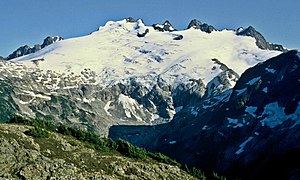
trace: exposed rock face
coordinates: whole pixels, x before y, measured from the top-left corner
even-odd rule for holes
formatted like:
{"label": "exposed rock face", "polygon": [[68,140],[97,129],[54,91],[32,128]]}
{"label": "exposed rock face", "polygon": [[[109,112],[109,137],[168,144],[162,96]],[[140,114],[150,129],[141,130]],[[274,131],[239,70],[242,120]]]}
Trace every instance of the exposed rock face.
{"label": "exposed rock face", "polygon": [[299,56],[296,51],[291,51],[278,56],[247,70],[237,82],[233,90],[221,91],[222,93],[212,98],[192,101],[178,112],[170,123],[156,126],[149,127],[145,126],[141,127],[115,126],[110,129],[110,136],[113,138],[123,138],[135,144],[153,151],[160,151],[184,163],[195,165],[205,170],[216,169],[220,174],[224,174],[231,178],[260,179],[274,177],[282,179],[300,178],[300,169],[298,165],[299,158],[300,122],[300,86],[299,82],[300,78],[300,61]]}
{"label": "exposed rock face", "polygon": [[63,40],[63,38],[58,36],[52,37],[49,36],[45,38],[42,45],[41,44],[41,48],[43,48],[56,42]]}
{"label": "exposed rock face", "polygon": [[[147,84],[143,84],[134,78],[127,82],[121,83],[106,87],[102,87],[101,84],[95,84],[95,80],[96,76],[94,72],[87,69],[81,73],[81,76],[69,74],[61,74],[50,71],[45,72],[40,70],[28,68],[20,64],[6,61],[0,62],[0,91],[1,89],[0,100],[1,104],[0,109],[2,120],[5,121],[9,120],[11,115],[18,114],[34,118],[39,118],[68,124],[95,132],[101,135],[107,135],[108,129],[111,125],[122,124],[133,124],[137,125],[158,124],[168,122],[172,119],[177,110],[186,105],[189,100],[200,99],[205,95],[206,88],[201,80],[195,80],[191,79],[188,83],[177,84],[167,81],[169,75],[152,77],[153,82],[153,86],[148,87]],[[40,60],[36,60],[35,64],[38,64]]]}
{"label": "exposed rock face", "polygon": [[257,31],[256,30],[254,27],[250,26],[248,28],[244,29],[239,28],[237,32],[237,35],[248,36],[252,37],[256,39],[256,44],[259,48],[264,49],[273,50],[282,51],[286,51],[286,49],[284,49],[282,45],[274,44],[272,44],[266,41],[262,34]]}
{"label": "exposed rock face", "polygon": [[152,25],[154,29],[162,32],[166,31],[173,32],[171,31],[176,31],[176,30],[168,20],[166,20],[162,25],[158,24],[154,24]]}
{"label": "exposed rock face", "polygon": [[9,60],[12,59],[29,54],[34,53],[49,45],[59,41],[63,40],[63,38],[58,36],[53,37],[49,37],[49,36],[45,38],[42,44],[42,45],[37,44],[32,47],[27,46],[29,45],[22,46],[16,50],[5,59]]}
{"label": "exposed rock face", "polygon": [[80,141],[54,133],[48,138],[33,138],[23,133],[31,127],[7,124],[0,124],[0,178],[7,179],[185,179],[195,179],[177,167],[155,162],[138,161],[120,155],[115,153],[101,153],[91,149],[86,148]]}
{"label": "exposed rock face", "polygon": [[134,18],[130,17],[129,17],[125,19],[127,20],[125,21],[132,23],[136,22]]}
{"label": "exposed rock face", "polygon": [[217,59],[212,59],[212,61],[217,65],[221,67],[219,68],[223,71],[211,81],[207,84],[207,87],[206,96],[210,97],[211,96],[218,95],[228,90],[233,87],[233,85],[237,82],[240,77],[238,74],[231,69],[226,66],[226,65],[222,63]]}
{"label": "exposed rock face", "polygon": [[202,24],[199,20],[195,19],[191,20],[191,21],[188,26],[187,29],[193,28],[198,29],[200,29]]}
{"label": "exposed rock face", "polygon": [[216,29],[211,25],[205,24],[207,23],[202,24],[199,20],[195,19],[193,19],[189,24],[187,28],[188,29],[192,28],[199,29],[202,31],[207,33],[211,33],[212,31],[216,31]]}
{"label": "exposed rock face", "polygon": [[142,32],[138,32],[137,36],[140,37],[145,37],[147,33],[148,34],[149,33],[149,29],[146,29],[145,32],[141,33]]}

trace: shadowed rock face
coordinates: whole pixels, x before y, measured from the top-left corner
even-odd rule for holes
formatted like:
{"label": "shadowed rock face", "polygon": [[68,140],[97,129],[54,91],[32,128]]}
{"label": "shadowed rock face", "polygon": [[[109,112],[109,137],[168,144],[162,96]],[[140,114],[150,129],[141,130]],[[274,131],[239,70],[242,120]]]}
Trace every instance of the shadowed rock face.
{"label": "shadowed rock face", "polygon": [[256,29],[251,26],[249,26],[249,27],[243,30],[239,30],[237,31],[237,35],[245,36],[249,36],[255,38],[256,40],[256,44],[259,48],[264,49],[273,50],[282,51],[286,51],[286,49],[284,49],[282,45],[274,44],[272,44],[266,41],[262,34],[257,31],[256,30]]}
{"label": "shadowed rock face", "polygon": [[199,167],[205,170],[216,169],[220,174],[224,174],[231,178],[254,179],[259,179],[272,177],[281,179],[300,178],[300,169],[298,164],[300,155],[300,148],[299,144],[300,136],[300,82],[300,61],[296,51],[291,51],[282,54],[256,66],[247,70],[237,82],[233,89],[225,91],[214,98],[195,101],[191,102],[175,115],[173,121],[167,124],[155,126],[132,127],[124,126],[113,126],[110,130],[110,137],[115,138],[122,138],[147,149],[164,153],[182,162]]}
{"label": "shadowed rock face", "polygon": [[29,45],[22,46],[16,50],[6,58],[8,60],[16,58],[22,56],[37,52],[38,51],[45,47],[54,43],[55,42],[63,40],[63,38],[58,36],[53,37],[49,37],[49,36],[45,38],[42,44],[42,45],[37,44],[32,47],[27,46]]}
{"label": "shadowed rock face", "polygon": [[57,42],[63,40],[63,38],[58,36],[52,37],[49,36],[45,38],[42,45],[41,44],[41,48],[43,48],[54,43],[55,42]]}

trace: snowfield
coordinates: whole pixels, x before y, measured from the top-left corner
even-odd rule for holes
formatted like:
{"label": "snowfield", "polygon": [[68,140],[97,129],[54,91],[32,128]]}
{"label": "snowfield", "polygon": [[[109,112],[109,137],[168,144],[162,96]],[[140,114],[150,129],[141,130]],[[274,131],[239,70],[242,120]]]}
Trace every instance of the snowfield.
{"label": "snowfield", "polygon": [[[97,31],[89,35],[77,38],[69,39],[57,42],[33,54],[13,59],[12,61],[20,62],[28,66],[33,67],[37,67],[43,70],[51,70],[61,73],[73,73],[79,76],[85,69],[89,69],[97,75],[96,82],[106,85],[126,80],[131,77],[135,77],[142,83],[151,85],[153,78],[159,75],[167,81],[174,82],[178,81],[183,82],[189,79],[202,79],[205,85],[221,72],[221,68],[210,59],[216,58],[239,74],[243,73],[247,68],[251,67],[260,62],[280,54],[282,52],[277,51],[261,50],[256,46],[254,38],[242,36],[237,36],[235,31],[230,30],[214,31],[209,34],[192,28],[187,30],[168,32],[160,32],[155,30],[150,26],[145,26],[141,20],[134,23],[130,23],[125,20],[115,22],[109,21]],[[149,33],[144,37],[138,37],[137,33],[145,32],[149,28]],[[180,35],[184,36],[182,40],[173,40]]]}

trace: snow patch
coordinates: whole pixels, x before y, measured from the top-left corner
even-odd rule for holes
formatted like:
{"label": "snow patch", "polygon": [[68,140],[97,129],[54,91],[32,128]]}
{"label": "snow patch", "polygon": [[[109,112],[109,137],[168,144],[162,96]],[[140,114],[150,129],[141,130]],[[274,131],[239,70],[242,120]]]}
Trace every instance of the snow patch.
{"label": "snow patch", "polygon": [[108,101],[104,107],[104,109],[106,113],[108,116],[112,116],[110,112],[108,110],[111,108],[110,105],[112,102],[113,101]]}
{"label": "snow patch", "polygon": [[177,141],[171,141],[168,143],[172,145],[177,143]]}
{"label": "snow patch", "polygon": [[51,100],[51,97],[49,96],[44,95],[40,94],[35,94],[34,92],[30,91],[22,91],[25,93],[28,95],[29,95],[35,98],[39,98],[47,100]]}
{"label": "snow patch", "polygon": [[194,106],[191,110],[191,114],[195,116],[196,118],[198,115],[198,111],[194,109],[196,108]]}
{"label": "snow patch", "polygon": [[274,69],[265,68],[266,71],[273,74],[277,71]]}
{"label": "snow patch", "polygon": [[247,144],[248,143],[253,139],[255,138],[251,136],[241,144],[239,145],[239,149],[234,153],[237,155],[242,154],[240,153],[244,152],[244,149]]}
{"label": "snow patch", "polygon": [[[238,119],[227,118],[227,119],[229,123],[230,124],[232,124],[227,126],[228,127],[232,127],[230,126],[234,127],[232,128],[243,127],[243,124],[241,123],[239,123]],[[235,126],[232,126],[233,125]]]}
{"label": "snow patch", "polygon": [[175,110],[176,113],[180,112],[183,108],[183,106],[178,106],[180,107],[176,107]]}
{"label": "snow patch", "polygon": [[268,87],[265,87],[263,90],[263,92],[268,93]]}
{"label": "snow patch", "polygon": [[300,124],[300,103],[299,101],[298,106],[294,114],[286,115],[284,112],[284,107],[280,107],[278,104],[278,102],[274,102],[269,104],[264,107],[264,111],[261,116],[262,117],[267,116],[262,120],[260,121],[263,127],[264,125],[268,126],[271,128],[273,128],[281,124],[285,121],[289,119],[295,121],[295,124],[293,125]]}
{"label": "snow patch", "polygon": [[206,126],[205,124],[202,128],[202,130],[207,130],[208,128],[207,124]]}
{"label": "snow patch", "polygon": [[251,85],[250,86],[254,84],[261,79],[260,75],[259,77],[254,78],[247,83],[247,85]]}
{"label": "snow patch", "polygon": [[256,117],[256,114],[253,113],[257,110],[257,107],[251,106],[247,106],[245,110],[245,112],[246,112],[253,116],[254,117]]}
{"label": "snow patch", "polygon": [[227,120],[230,122],[228,123],[237,124],[238,123],[238,119],[227,118]]}
{"label": "snow patch", "polygon": [[121,94],[120,94],[118,99],[117,102],[118,104],[122,105],[123,108],[126,116],[129,118],[132,118],[132,114],[138,121],[142,121],[142,120],[137,114],[136,110],[140,109],[140,107],[138,103],[133,99],[125,95]]}
{"label": "snow patch", "polygon": [[239,90],[234,90],[236,91],[238,96],[243,93],[247,90],[247,88],[244,88]]}

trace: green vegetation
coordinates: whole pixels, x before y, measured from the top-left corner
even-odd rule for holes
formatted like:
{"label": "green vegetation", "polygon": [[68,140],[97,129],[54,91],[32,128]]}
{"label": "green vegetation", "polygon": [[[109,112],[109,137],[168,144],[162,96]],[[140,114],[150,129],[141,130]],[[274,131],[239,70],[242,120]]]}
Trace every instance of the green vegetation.
{"label": "green vegetation", "polygon": [[48,138],[49,136],[49,132],[40,128],[36,127],[34,128],[29,130],[25,132],[25,134],[36,138]]}
{"label": "green vegetation", "polygon": [[[14,116],[10,119],[9,123],[21,124],[26,125],[33,126],[34,128],[24,132],[28,135],[38,138],[45,138],[49,137],[49,131],[59,133],[63,135],[72,136],[76,139],[83,142],[86,147],[94,149],[98,151],[105,152],[117,152],[123,155],[128,157],[133,158],[140,160],[155,160],[155,161],[171,165],[176,166],[187,172],[193,176],[199,179],[206,179],[204,173],[200,170],[194,167],[190,168],[186,165],[184,166],[169,157],[164,155],[160,153],[153,153],[149,152],[144,149],[135,146],[124,140],[120,139],[116,142],[109,138],[100,138],[97,134],[78,129],[72,128],[61,124],[59,125],[55,125],[49,121],[34,119],[27,119],[20,116]],[[78,146],[78,143],[75,141],[68,141],[73,146]]]}
{"label": "green vegetation", "polygon": [[121,139],[120,138],[117,142],[117,148],[116,150],[122,154],[129,157],[139,159],[144,159],[148,156],[149,152],[148,152],[143,149],[139,148],[135,146],[134,146],[128,142]]}
{"label": "green vegetation", "polygon": [[178,167],[182,168],[182,165],[176,161],[165,155],[160,153],[149,153],[148,155],[153,159],[159,162],[172,165],[174,166],[178,166]]}

